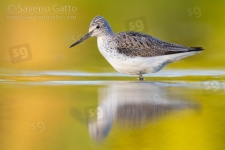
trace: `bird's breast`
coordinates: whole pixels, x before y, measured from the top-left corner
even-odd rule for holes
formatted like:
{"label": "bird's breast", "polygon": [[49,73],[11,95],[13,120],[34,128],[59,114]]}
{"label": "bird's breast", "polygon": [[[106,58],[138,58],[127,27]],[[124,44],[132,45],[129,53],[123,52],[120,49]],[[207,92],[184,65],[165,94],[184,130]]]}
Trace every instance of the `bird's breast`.
{"label": "bird's breast", "polygon": [[106,59],[110,59],[110,58],[115,56],[116,54],[116,46],[113,41],[109,38],[103,37],[105,38],[101,37],[99,37],[98,36],[97,41],[98,48],[100,52]]}

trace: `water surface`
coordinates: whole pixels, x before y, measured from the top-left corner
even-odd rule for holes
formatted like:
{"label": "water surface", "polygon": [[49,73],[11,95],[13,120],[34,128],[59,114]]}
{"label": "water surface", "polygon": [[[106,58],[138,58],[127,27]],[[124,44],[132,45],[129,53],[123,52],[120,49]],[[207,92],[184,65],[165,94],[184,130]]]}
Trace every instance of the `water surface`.
{"label": "water surface", "polygon": [[143,82],[137,81],[137,76],[129,76],[113,73],[58,72],[58,71],[47,72],[29,71],[13,72],[7,71],[1,72],[0,93],[0,147],[5,150],[18,149],[24,150],[37,149],[47,150],[74,149],[171,149],[223,149],[225,146],[225,117],[224,71],[203,70],[198,72],[194,70],[183,71],[169,70],[155,74],[145,76],[146,80]]}

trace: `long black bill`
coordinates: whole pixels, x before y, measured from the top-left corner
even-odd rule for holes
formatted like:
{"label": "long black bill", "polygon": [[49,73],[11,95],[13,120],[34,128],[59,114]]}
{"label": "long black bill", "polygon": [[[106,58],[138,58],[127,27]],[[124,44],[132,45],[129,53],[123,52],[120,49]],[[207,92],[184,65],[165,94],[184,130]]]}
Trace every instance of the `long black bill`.
{"label": "long black bill", "polygon": [[70,46],[70,48],[71,48],[76,45],[87,39],[87,38],[91,37],[92,34],[94,30],[93,30],[87,34],[79,40]]}

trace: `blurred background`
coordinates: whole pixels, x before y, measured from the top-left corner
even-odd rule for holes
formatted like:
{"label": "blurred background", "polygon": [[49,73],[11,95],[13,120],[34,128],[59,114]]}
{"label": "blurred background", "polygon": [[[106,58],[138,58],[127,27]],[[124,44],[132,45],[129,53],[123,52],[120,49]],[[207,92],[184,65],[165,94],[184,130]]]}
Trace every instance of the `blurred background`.
{"label": "blurred background", "polygon": [[[185,59],[178,63],[170,64],[166,69],[224,69],[224,58],[223,54],[225,45],[223,41],[225,34],[223,29],[225,21],[220,17],[225,14],[224,5],[225,2],[221,1],[216,3],[212,1],[192,0],[184,3],[182,0],[164,1],[149,1],[145,0],[135,1],[128,1],[128,0],[107,2],[95,0],[95,1],[68,0],[62,1],[58,0],[50,1],[39,1],[35,2],[22,0],[18,1],[11,0],[9,1],[1,1],[1,11],[0,9],[1,25],[0,66],[2,70],[70,70],[90,72],[103,72],[108,71],[113,72],[115,71],[101,55],[98,50],[96,37],[89,39],[80,45],[70,49],[69,46],[88,32],[90,21],[97,15],[101,15],[109,22],[115,33],[129,30],[142,32],[166,41],[192,47],[197,46],[202,47],[206,50],[200,54]],[[13,49],[18,48],[24,44],[29,44],[30,54],[22,50],[18,54],[10,53]],[[17,58],[24,56],[23,58]]]}
{"label": "blurred background", "polygon": [[[187,149],[209,150],[224,149],[225,131],[225,104],[223,100],[225,96],[224,71],[225,57],[224,53],[225,45],[225,21],[223,17],[225,13],[225,1],[212,1],[194,0],[184,1],[180,0],[166,1],[160,0],[156,1],[142,0],[135,1],[125,0],[121,1],[79,0],[40,0],[36,1],[18,0],[0,0],[1,33],[0,42],[0,150],[36,150],[103,149],[154,149],[164,150]],[[202,47],[206,49],[201,53],[171,64],[164,68],[161,72],[148,76],[143,84],[136,82],[138,77],[121,75],[114,70],[98,51],[96,37],[91,38],[71,49],[68,47],[88,32],[90,22],[97,15],[101,15],[109,22],[115,33],[123,31],[136,31],[145,33],[165,41],[192,47]],[[110,114],[104,122],[99,121],[99,113],[104,116]],[[96,119],[97,123],[91,124],[90,119]],[[103,111],[98,112],[98,108],[104,108]]]}

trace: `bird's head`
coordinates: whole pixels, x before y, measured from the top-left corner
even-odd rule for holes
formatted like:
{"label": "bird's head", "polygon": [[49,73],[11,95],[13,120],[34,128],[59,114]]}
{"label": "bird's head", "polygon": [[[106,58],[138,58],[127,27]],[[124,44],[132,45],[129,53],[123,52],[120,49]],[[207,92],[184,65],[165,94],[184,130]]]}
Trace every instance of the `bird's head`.
{"label": "bird's head", "polygon": [[102,17],[101,16],[97,16],[91,21],[90,25],[88,34],[87,34],[79,40],[70,46],[70,48],[80,43],[90,37],[96,36],[97,37],[107,35],[113,35],[113,32],[110,26],[106,20]]}

